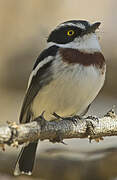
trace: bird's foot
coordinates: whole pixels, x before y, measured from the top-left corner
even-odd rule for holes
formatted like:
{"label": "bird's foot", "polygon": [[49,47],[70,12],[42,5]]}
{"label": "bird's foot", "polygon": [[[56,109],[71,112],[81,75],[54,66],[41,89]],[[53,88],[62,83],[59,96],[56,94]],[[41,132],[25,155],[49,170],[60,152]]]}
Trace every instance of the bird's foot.
{"label": "bird's foot", "polygon": [[86,119],[91,119],[91,120],[99,122],[99,119],[95,116],[90,116],[92,115],[88,116],[87,115]]}
{"label": "bird's foot", "polygon": [[64,120],[67,120],[72,121],[76,126],[79,119],[80,121],[81,119],[81,117],[77,115],[73,116],[65,117]]}
{"label": "bird's foot", "polygon": [[80,118],[81,121],[81,117],[77,115],[74,116],[62,117],[56,113],[54,111],[53,116],[56,118],[62,120],[69,120],[73,122],[75,124],[77,124],[77,122]]}

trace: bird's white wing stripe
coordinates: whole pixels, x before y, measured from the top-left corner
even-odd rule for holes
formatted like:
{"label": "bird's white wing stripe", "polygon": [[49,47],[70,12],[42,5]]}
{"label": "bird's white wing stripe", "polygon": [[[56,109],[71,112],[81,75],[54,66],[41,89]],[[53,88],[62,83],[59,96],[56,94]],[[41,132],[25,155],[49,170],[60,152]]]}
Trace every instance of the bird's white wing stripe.
{"label": "bird's white wing stripe", "polygon": [[28,83],[27,89],[28,89],[32,80],[33,76],[35,76],[40,68],[44,66],[46,63],[50,62],[53,58],[53,56],[49,56],[46,58],[37,65],[35,69],[31,72]]}

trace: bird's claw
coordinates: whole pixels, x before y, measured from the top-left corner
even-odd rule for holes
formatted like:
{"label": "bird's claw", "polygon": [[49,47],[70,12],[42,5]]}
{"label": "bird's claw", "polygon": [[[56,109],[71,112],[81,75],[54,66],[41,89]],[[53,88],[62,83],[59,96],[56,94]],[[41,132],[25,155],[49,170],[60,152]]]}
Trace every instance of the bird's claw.
{"label": "bird's claw", "polygon": [[90,116],[92,115],[88,116],[87,115],[86,119],[91,119],[91,120],[99,122],[99,119],[95,116]]}

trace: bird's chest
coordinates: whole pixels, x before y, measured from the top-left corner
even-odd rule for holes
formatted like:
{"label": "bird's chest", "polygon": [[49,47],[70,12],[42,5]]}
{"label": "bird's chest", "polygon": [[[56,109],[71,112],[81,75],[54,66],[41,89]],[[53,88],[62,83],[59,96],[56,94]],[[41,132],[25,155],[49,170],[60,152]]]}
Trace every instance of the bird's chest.
{"label": "bird's chest", "polygon": [[59,67],[54,66],[53,69],[53,80],[38,93],[40,94],[37,95],[33,104],[33,112],[34,112],[36,116],[45,111],[45,118],[48,119],[52,119],[52,113],[55,112],[62,116],[68,116],[76,113],[81,114],[87,107],[92,101],[95,98],[102,86],[104,81],[104,77],[94,66],[86,67],[86,68],[81,65],[77,65],[69,67],[67,65],[63,66],[60,65],[62,64],[58,64]]}
{"label": "bird's chest", "polygon": [[57,74],[52,86],[54,88],[56,95],[56,97],[63,108],[66,106],[71,108],[76,109],[78,108],[78,111],[82,111],[85,105],[87,107],[96,96],[101,88],[104,82],[105,76],[106,75],[102,74],[101,70],[96,67],[91,65],[92,66],[85,67],[82,65],[74,65],[68,68],[66,66],[65,69],[58,72],[58,76]]}

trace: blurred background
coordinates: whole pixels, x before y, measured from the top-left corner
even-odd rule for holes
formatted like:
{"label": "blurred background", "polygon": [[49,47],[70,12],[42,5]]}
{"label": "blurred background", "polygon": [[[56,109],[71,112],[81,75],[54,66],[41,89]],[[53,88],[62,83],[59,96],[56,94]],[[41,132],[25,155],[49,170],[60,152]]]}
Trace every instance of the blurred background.
{"label": "blurred background", "polygon": [[[100,31],[98,34],[100,37],[100,42],[107,64],[107,75],[104,87],[94,102],[88,114],[102,116],[115,105],[115,109],[117,113],[117,48],[117,0],[100,0],[96,1],[92,0],[84,1],[86,0],[73,0],[75,1],[67,0],[58,1],[52,0],[22,0],[18,1],[14,0],[11,1],[7,0],[0,0],[0,124],[4,124],[7,120],[18,121],[18,119],[22,103],[28,80],[28,78],[35,60],[41,51],[46,45],[46,40],[50,31],[58,24],[67,20],[76,19],[83,19],[92,22],[101,21]],[[21,176],[16,179],[21,180],[33,179],[44,180],[93,180],[117,180],[117,137],[107,137],[99,143],[93,142],[89,143],[87,139],[81,140],[82,139],[64,140],[67,144],[66,146],[61,144],[53,144],[46,141],[40,143],[39,146],[35,169],[32,177]],[[0,151],[0,180],[14,179],[13,174],[13,170],[15,162],[19,149],[6,148],[6,153]]]}

